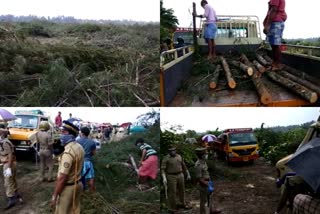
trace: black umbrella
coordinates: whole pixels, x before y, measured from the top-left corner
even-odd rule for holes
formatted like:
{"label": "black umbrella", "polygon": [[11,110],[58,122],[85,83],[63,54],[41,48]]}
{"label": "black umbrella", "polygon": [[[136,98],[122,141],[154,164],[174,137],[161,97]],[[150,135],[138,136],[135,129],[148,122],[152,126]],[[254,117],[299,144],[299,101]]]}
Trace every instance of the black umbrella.
{"label": "black umbrella", "polygon": [[288,161],[287,165],[306,181],[312,188],[315,192],[320,192],[320,137],[315,137],[317,138],[314,138],[304,145],[297,151],[295,153],[289,161]]}

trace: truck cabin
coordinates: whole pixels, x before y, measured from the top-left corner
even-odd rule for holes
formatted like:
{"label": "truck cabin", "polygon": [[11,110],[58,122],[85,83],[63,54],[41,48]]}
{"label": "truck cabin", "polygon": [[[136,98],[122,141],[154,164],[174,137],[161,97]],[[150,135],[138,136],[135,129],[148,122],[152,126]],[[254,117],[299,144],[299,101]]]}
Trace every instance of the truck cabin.
{"label": "truck cabin", "polygon": [[224,130],[223,135],[224,136],[228,137],[227,138],[226,142],[228,142],[230,147],[235,146],[249,145],[253,145],[257,144],[257,141],[254,135],[252,128],[242,128],[240,129],[230,129]]}
{"label": "truck cabin", "polygon": [[[230,50],[240,50],[244,48],[251,49],[253,50],[260,46],[262,42],[259,20],[257,16],[218,16],[218,19],[216,23],[217,27],[217,31],[215,41],[217,52],[224,53]],[[200,47],[201,54],[207,51],[207,44],[204,38],[204,34],[206,27],[206,21],[201,20],[200,24],[201,28],[197,35],[197,41]]]}
{"label": "truck cabin", "polygon": [[9,138],[13,144],[17,147],[16,150],[26,151],[30,149],[28,148],[31,144],[31,140],[30,142],[29,138],[32,134],[36,133],[39,128],[40,122],[43,121],[48,121],[48,118],[42,111],[38,110],[34,110],[22,111],[20,110],[15,112],[15,115],[17,119],[13,121],[10,121],[8,125],[10,136],[9,134]]}

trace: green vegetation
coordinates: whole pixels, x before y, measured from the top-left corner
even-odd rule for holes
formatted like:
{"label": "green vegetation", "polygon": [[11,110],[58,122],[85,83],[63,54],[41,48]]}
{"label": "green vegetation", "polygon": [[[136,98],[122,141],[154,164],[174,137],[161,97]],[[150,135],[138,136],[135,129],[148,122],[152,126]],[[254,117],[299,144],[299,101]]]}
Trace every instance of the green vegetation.
{"label": "green vegetation", "polygon": [[93,24],[88,23],[82,24],[59,24],[46,21],[35,21],[23,23],[0,23],[0,73],[1,77],[0,84],[0,104],[4,106],[135,106],[158,105],[159,84],[157,71],[158,63],[159,26],[155,24],[142,25],[138,24],[133,25]]}
{"label": "green vegetation", "polygon": [[163,1],[161,0],[160,3],[160,37],[161,41],[162,41],[167,38],[171,38],[171,34],[170,31],[175,30],[179,22],[177,18],[174,14],[174,10],[172,9],[167,9],[163,7]]}
{"label": "green vegetation", "polygon": [[[132,154],[137,164],[140,157],[140,151],[134,144],[136,139],[140,137],[144,138],[147,143],[153,146],[158,151],[160,150],[159,131],[160,133],[159,123],[155,123],[152,127],[150,127],[146,133],[132,135],[120,141],[104,145],[102,147],[95,158],[94,163],[96,175],[96,183],[98,194],[102,195],[94,200],[89,200],[90,204],[84,208],[86,212],[84,213],[90,213],[90,209],[92,209],[92,213],[106,213],[105,210],[110,210],[107,212],[111,213],[111,207],[117,210],[121,213],[158,213],[160,208],[159,199],[160,193],[158,187],[153,191],[141,191],[136,187],[137,183],[137,177],[134,171],[118,163],[128,161],[128,155]],[[160,182],[159,177],[157,180],[153,182],[153,186],[159,186]]]}

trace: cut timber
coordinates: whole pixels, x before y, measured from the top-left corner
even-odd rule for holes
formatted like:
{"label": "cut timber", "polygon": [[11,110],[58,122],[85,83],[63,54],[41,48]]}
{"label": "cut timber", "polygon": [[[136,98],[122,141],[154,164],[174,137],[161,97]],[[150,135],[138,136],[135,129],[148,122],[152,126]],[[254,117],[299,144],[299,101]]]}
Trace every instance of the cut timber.
{"label": "cut timber", "polygon": [[316,102],[318,98],[317,93],[316,93],[301,85],[295,82],[285,78],[274,72],[267,72],[268,77],[274,81],[293,91],[301,96],[307,100],[311,103],[315,103]]}
{"label": "cut timber", "polygon": [[253,65],[248,59],[245,54],[241,54],[240,60],[245,64],[248,66],[252,67],[253,71],[253,75],[251,78],[254,84],[258,94],[260,98],[260,102],[263,104],[267,105],[268,104],[272,101],[272,99],[271,95],[264,84],[261,78],[260,79],[261,74],[259,74],[259,73]]}
{"label": "cut timber", "polygon": [[277,73],[284,77],[300,84],[314,91],[319,95],[320,95],[320,87],[314,84],[309,81],[296,76],[285,71],[277,71]]}
{"label": "cut timber", "polygon": [[271,64],[273,60],[267,55],[264,55],[264,59],[270,64]]}
{"label": "cut timber", "polygon": [[253,74],[253,68],[240,62],[238,62],[234,60],[232,60],[231,63],[235,66],[239,68],[243,71],[245,72],[250,76],[254,75]]}
{"label": "cut timber", "polygon": [[257,71],[256,70],[254,74],[251,78],[254,84],[258,94],[260,98],[260,102],[265,105],[269,104],[272,100],[272,98],[270,94],[265,85],[260,77],[260,75],[257,75]]}
{"label": "cut timber", "polygon": [[218,84],[219,77],[221,69],[221,65],[217,65],[215,71],[214,71],[212,79],[211,79],[209,87],[212,89],[216,88]]}
{"label": "cut timber", "polygon": [[236,83],[233,78],[229,66],[223,56],[220,57],[222,65],[224,69],[226,77],[228,82],[228,86],[232,89],[234,89],[236,87]]}
{"label": "cut timber", "polygon": [[256,54],[256,57],[259,63],[260,62],[263,66],[267,66],[271,64],[261,56],[262,55]]}
{"label": "cut timber", "polygon": [[253,59],[253,63],[259,71],[260,73],[264,73],[266,69],[264,69],[266,68],[262,66],[258,61],[254,60]]}
{"label": "cut timber", "polygon": [[240,61],[249,66],[252,64],[248,59],[246,55],[242,53],[240,57]]}
{"label": "cut timber", "polygon": [[283,70],[284,70],[302,79],[304,79],[310,82],[311,82],[316,85],[319,85],[320,81],[320,79],[307,74],[306,73],[293,68],[286,65],[285,64]]}

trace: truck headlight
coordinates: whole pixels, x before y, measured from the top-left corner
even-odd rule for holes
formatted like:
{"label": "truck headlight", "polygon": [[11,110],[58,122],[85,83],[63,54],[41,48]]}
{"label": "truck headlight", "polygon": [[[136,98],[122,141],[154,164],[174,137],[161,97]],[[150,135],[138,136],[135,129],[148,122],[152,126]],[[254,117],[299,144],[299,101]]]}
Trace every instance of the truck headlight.
{"label": "truck headlight", "polygon": [[228,157],[230,158],[234,157],[233,153],[228,153]]}

